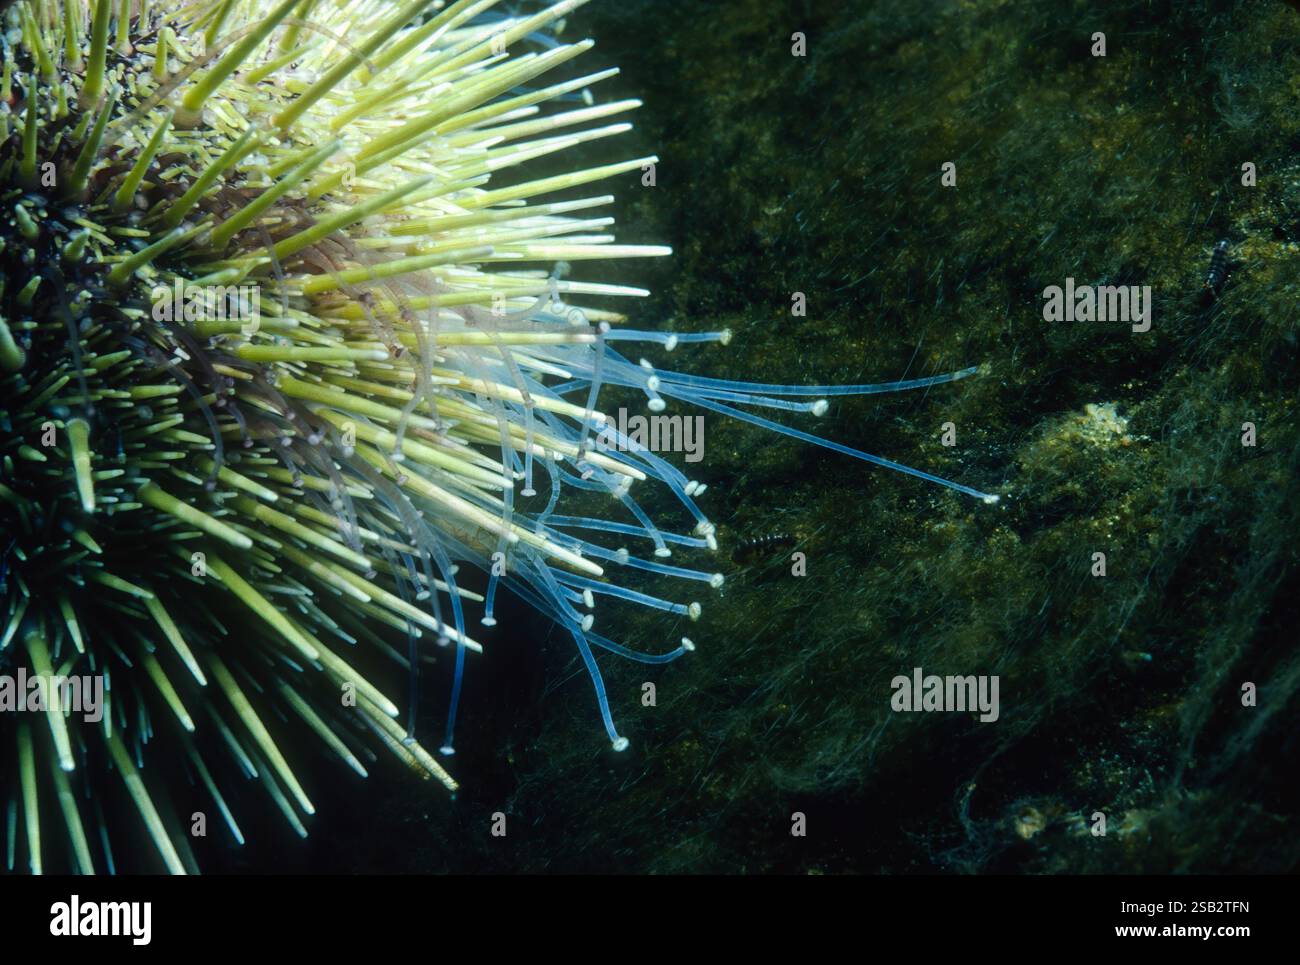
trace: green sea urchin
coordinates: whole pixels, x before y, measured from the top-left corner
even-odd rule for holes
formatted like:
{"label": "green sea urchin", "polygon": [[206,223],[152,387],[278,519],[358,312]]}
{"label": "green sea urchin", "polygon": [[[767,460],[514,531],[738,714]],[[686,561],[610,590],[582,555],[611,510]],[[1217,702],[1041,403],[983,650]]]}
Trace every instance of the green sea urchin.
{"label": "green sea urchin", "polygon": [[[642,391],[655,412],[673,397],[981,496],[978,492],[761,419],[736,404],[821,414],[825,396],[896,390],[954,380],[974,370],[900,383],[846,387],[757,385],[660,372],[617,354],[616,342],[723,341],[727,333],[680,335],[612,329],[623,317],[599,305],[644,290],[567,278],[569,261],[668,255],[668,248],[616,244],[592,210],[613,200],[572,190],[655,163],[647,157],[492,187],[494,173],[624,131],[625,123],[578,128],[635,109],[633,100],[539,112],[613,74],[612,70],[527,86],[587,50],[592,42],[528,44],[586,0],[566,0],[531,16],[491,16],[496,0],[305,0],[169,3],[140,0],[21,1],[4,10],[0,167],[0,672],[47,680],[92,674],[106,685],[102,720],[60,713],[0,716],[0,745],[18,766],[6,804],[9,865],[113,871],[115,831],[103,789],[123,787],[167,871],[194,870],[185,831],[146,768],[146,755],[179,755],[194,777],[194,808],[216,807],[236,841],[243,835],[222,790],[233,774],[258,779],[297,834],[314,808],[278,738],[304,727],[362,775],[361,746],[378,742],[421,775],[457,785],[414,735],[415,674],[433,639],[455,660],[443,753],[451,754],[464,652],[481,648],[467,633],[463,600],[483,604],[486,626],[501,582],[572,634],[595,685],[604,725],[616,750],[628,744],[615,730],[592,647],[655,663],[681,656],[690,641],[663,655],[640,655],[593,632],[595,596],[607,595],[695,618],[699,603],[673,603],[609,579],[606,566],[719,586],[721,576],[631,556],[571,535],[584,530],[642,539],[661,560],[673,546],[716,549],[712,527],[693,499],[702,487],[625,435],[613,454],[594,444],[609,423],[596,407],[603,384]],[[646,479],[667,487],[693,517],[690,536],[659,530],[630,494]],[[387,655],[410,672],[409,719],[362,671]],[[606,493],[631,521],[558,514],[563,490]],[[484,596],[458,583],[457,562],[489,573]]]}

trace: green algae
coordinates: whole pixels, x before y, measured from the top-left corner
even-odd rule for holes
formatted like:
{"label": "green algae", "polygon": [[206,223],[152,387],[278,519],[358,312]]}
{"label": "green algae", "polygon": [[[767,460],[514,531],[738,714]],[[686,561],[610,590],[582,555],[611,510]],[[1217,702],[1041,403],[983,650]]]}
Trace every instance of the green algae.
{"label": "green algae", "polygon": [[[448,807],[407,790],[392,795],[357,834],[349,864],[415,870],[731,872],[1133,872],[1294,870],[1300,860],[1293,718],[1299,706],[1296,353],[1300,200],[1300,17],[1283,3],[910,3],[622,2],[589,7],[569,26],[599,39],[597,53],[624,70],[605,95],[644,98],[628,150],[660,155],[656,187],[620,186],[619,222],[629,240],[672,243],[674,259],[627,267],[616,280],[655,289],[632,322],[736,333],[731,346],[681,347],[655,364],[723,377],[784,382],[875,382],[987,363],[988,375],[920,393],[835,401],[828,416],[799,427],[1004,496],[996,507],[712,416],[707,419],[703,506],[718,525],[728,583],[697,626],[634,613],[619,618],[620,639],[653,650],[687,632],[700,650],[663,669],[602,660],[613,709],[633,748],[621,756],[606,751],[586,681],[563,634],[498,638],[469,688],[461,797]],[[1136,336],[1124,324],[1043,322],[1041,291],[1071,275],[1081,283],[1151,285],[1156,298],[1152,331]],[[891,712],[889,680],[915,666],[936,673],[1001,675],[1002,718]],[[728,561],[736,541],[781,531],[797,534],[809,575],[795,578],[783,557],[742,568]],[[1235,267],[1217,302],[1200,287],[1214,242],[1231,239]],[[492,811],[509,815],[506,839],[487,833]],[[792,31],[807,32],[809,57],[790,56]],[[1242,682],[1259,685],[1259,706],[1241,707]],[[808,317],[790,316],[793,291],[808,295]],[[807,837],[790,835],[793,811],[808,815]],[[943,162],[957,163],[957,187],[940,186]],[[1107,56],[1090,56],[1093,31],[1106,32]],[[657,684],[657,707],[641,706],[643,682]],[[1257,426],[1258,446],[1241,446],[1242,422]],[[1257,165],[1258,186],[1240,185],[1245,161]],[[1108,816],[1105,838],[1089,833],[1096,811]],[[1106,577],[1092,576],[1093,553],[1106,553]],[[957,446],[940,444],[943,423],[956,425]]]}

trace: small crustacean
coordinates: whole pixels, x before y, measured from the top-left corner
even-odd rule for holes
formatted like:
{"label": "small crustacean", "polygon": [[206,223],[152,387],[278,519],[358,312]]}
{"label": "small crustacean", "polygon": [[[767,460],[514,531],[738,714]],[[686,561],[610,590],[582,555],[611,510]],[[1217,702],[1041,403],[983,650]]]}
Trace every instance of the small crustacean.
{"label": "small crustacean", "polygon": [[746,564],[774,550],[792,547],[797,543],[798,539],[796,535],[790,533],[778,532],[742,541],[734,550],[732,555],[733,563]]}
{"label": "small crustacean", "polygon": [[1230,242],[1224,238],[1215,244],[1203,287],[1205,291],[1216,297],[1227,278],[1230,268]]}

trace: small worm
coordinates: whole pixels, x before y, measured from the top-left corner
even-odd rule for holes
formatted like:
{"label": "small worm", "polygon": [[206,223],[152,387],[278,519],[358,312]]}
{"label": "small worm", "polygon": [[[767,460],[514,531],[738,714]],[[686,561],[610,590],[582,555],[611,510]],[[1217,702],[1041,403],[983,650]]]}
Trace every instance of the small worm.
{"label": "small worm", "polygon": [[732,560],[737,563],[746,563],[773,550],[789,548],[795,545],[798,538],[793,534],[781,532],[766,535],[742,541],[733,551]]}
{"label": "small worm", "polygon": [[1225,239],[1218,241],[1214,248],[1204,283],[1204,290],[1214,295],[1218,294],[1228,275],[1230,267],[1229,258],[1229,242]]}

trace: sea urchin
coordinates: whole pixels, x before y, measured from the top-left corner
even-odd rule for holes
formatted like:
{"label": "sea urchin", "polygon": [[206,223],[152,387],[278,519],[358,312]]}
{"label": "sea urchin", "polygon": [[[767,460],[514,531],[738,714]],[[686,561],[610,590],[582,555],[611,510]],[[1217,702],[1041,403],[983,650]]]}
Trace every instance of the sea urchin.
{"label": "sea urchin", "polygon": [[[220,0],[190,4],[141,0],[22,0],[3,11],[0,141],[0,675],[51,682],[94,676],[104,687],[101,713],[70,716],[55,687],[8,688],[32,714],[0,714],[0,748],[17,763],[17,781],[5,773],[8,868],[20,846],[33,872],[50,861],[83,872],[114,869],[115,821],[106,819],[105,787],[137,813],[168,872],[194,870],[185,828],[148,772],[145,752],[180,757],[195,786],[167,790],[201,810],[214,806],[237,841],[243,835],[222,790],[234,774],[259,780],[297,834],[314,808],[276,736],[304,730],[363,775],[361,747],[380,743],[421,775],[457,785],[414,735],[416,671],[434,641],[455,664],[442,753],[451,754],[464,655],[481,647],[467,632],[466,600],[480,605],[487,626],[502,582],[572,635],[594,683],[605,727],[616,750],[626,747],[612,720],[592,648],[655,663],[681,656],[689,641],[662,655],[637,654],[593,631],[595,596],[606,595],[696,618],[698,603],[674,603],[618,583],[607,568],[721,585],[719,574],[666,565],[671,546],[716,549],[712,527],[693,499],[701,488],[663,458],[621,435],[615,452],[594,444],[609,423],[597,407],[603,384],[641,391],[654,412],[672,397],[895,468],[904,468],[759,418],[737,404],[821,414],[827,395],[897,390],[953,380],[973,371],[877,386],[809,387],[735,383],[658,371],[615,352],[616,342],[726,341],[726,333],[675,335],[612,328],[623,317],[598,305],[645,291],[568,278],[568,262],[666,255],[668,248],[615,244],[595,210],[613,198],[573,190],[656,163],[645,157],[494,187],[495,172],[622,132],[635,100],[596,104],[586,92],[612,70],[531,86],[592,45],[556,42],[547,31],[585,0],[566,0],[530,16],[495,16],[496,0]],[[631,494],[649,480],[674,494],[693,520],[689,536],[659,529]],[[361,670],[386,656],[408,669],[407,716]],[[560,514],[568,489],[604,493],[629,521]],[[574,533],[639,538],[650,551],[644,560]],[[488,573],[483,596],[457,582],[464,562]]]}

